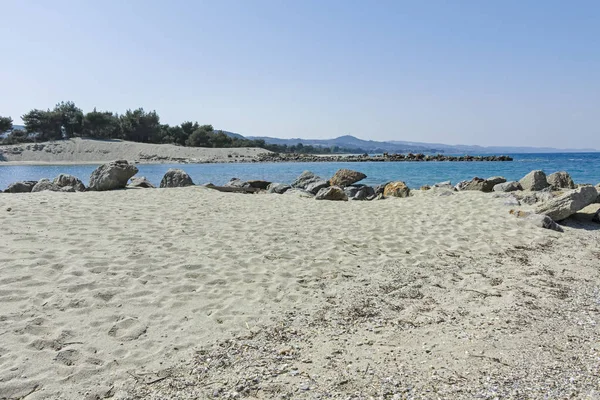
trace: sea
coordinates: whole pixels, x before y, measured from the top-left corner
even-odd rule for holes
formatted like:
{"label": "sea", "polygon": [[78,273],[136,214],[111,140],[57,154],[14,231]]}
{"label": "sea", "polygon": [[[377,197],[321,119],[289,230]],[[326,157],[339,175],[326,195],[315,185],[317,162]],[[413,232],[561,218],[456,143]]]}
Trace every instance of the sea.
{"label": "sea", "polygon": [[[264,180],[273,182],[290,183],[303,171],[308,170],[325,178],[332,176],[339,168],[347,168],[366,173],[367,178],[359,183],[374,185],[397,180],[404,181],[411,189],[444,181],[455,183],[475,177],[486,178],[493,176],[502,176],[509,180],[518,180],[532,170],[540,169],[548,174],[558,171],[568,171],[576,183],[596,184],[600,182],[600,152],[595,153],[555,153],[511,154],[515,161],[509,162],[363,162],[358,163],[348,162],[256,163],[190,164],[138,164],[138,176],[144,176],[157,186],[165,172],[170,168],[179,168],[185,170],[192,178],[196,184],[212,183],[221,186],[233,178],[245,180]],[[79,178],[87,185],[92,171],[99,165],[28,165],[24,166],[4,165],[0,164],[0,189],[4,189],[12,182],[27,180],[52,179],[61,173],[71,174]]]}

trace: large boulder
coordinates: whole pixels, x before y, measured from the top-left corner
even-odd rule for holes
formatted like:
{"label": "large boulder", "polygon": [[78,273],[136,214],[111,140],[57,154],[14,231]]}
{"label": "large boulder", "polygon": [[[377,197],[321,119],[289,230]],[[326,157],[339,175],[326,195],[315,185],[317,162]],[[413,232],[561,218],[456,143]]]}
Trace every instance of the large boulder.
{"label": "large boulder", "polygon": [[378,185],[374,188],[375,192],[375,195],[380,196],[378,195],[383,195],[384,191],[386,186],[392,182],[387,182],[379,185]]}
{"label": "large boulder", "polygon": [[383,192],[384,197],[399,197],[404,198],[410,196],[410,190],[404,182],[400,181],[395,181],[397,182],[392,182],[386,185]]}
{"label": "large boulder", "polygon": [[595,187],[598,193],[598,197],[597,198],[596,203],[600,203],[600,184],[597,184],[599,185],[595,185],[597,186]]}
{"label": "large boulder", "polygon": [[160,183],[160,188],[167,188],[180,187],[193,186],[194,184],[191,177],[184,171],[180,169],[174,169],[170,168],[165,174],[162,179]]}
{"label": "large boulder", "polygon": [[329,181],[330,185],[333,186],[345,187],[353,184],[367,177],[364,173],[347,169],[339,169],[333,176]]}
{"label": "large boulder", "polygon": [[539,170],[534,170],[529,173],[519,181],[519,182],[524,190],[537,191],[545,189],[549,186],[546,175],[543,171]]}
{"label": "large boulder", "polygon": [[[80,192],[86,190],[85,186],[82,181],[74,176],[67,174],[59,174],[53,181],[54,184],[61,188],[66,187],[72,187],[76,191]],[[64,190],[69,192],[72,190]]]}
{"label": "large boulder", "polygon": [[155,186],[145,177],[132,177],[129,184],[126,186],[129,188],[155,188]]}
{"label": "large boulder", "polygon": [[547,176],[547,181],[550,186],[554,189],[575,189],[576,187],[571,177],[567,172],[563,171],[559,171],[551,174]]}
{"label": "large boulder", "polygon": [[315,200],[322,200],[343,201],[349,201],[347,196],[343,189],[338,186],[329,186],[319,190],[315,197]]}
{"label": "large boulder", "polygon": [[[305,171],[300,175],[296,179],[291,185],[292,188],[295,188],[307,190],[314,194],[318,192],[321,188],[329,186],[328,182],[320,177],[309,171]],[[310,185],[310,191],[308,188]]]}
{"label": "large boulder", "polygon": [[138,172],[138,168],[135,165],[131,164],[124,160],[118,160],[102,165],[92,172],[88,186],[89,190],[100,191],[112,190],[126,188],[128,180]]}
{"label": "large boulder", "polygon": [[523,190],[523,189],[520,183],[515,181],[510,181],[512,182],[507,182],[501,183],[494,185],[493,190],[495,192],[510,192]]}
{"label": "large boulder", "polygon": [[282,194],[286,192],[287,190],[291,189],[291,186],[286,184],[280,183],[271,183],[267,188],[267,192],[270,193]]}
{"label": "large boulder", "polygon": [[536,213],[546,215],[555,221],[560,221],[567,218],[578,211],[591,204],[596,200],[598,193],[594,187],[590,186],[584,186],[568,192],[558,197],[552,199],[547,202],[540,204],[536,209]]}
{"label": "large boulder", "polygon": [[37,181],[22,181],[20,182],[16,182],[9,185],[6,190],[3,191],[6,193],[27,193],[31,192],[33,188],[37,183]]}
{"label": "large boulder", "polygon": [[35,186],[33,187],[31,191],[34,192],[49,191],[53,191],[57,192],[61,190],[61,188],[48,179],[44,178],[37,182]]}
{"label": "large boulder", "polygon": [[502,177],[494,177],[486,179],[476,177],[471,180],[464,183],[461,182],[459,190],[467,190],[476,191],[489,192],[493,191],[494,186],[502,183],[506,182],[506,179]]}

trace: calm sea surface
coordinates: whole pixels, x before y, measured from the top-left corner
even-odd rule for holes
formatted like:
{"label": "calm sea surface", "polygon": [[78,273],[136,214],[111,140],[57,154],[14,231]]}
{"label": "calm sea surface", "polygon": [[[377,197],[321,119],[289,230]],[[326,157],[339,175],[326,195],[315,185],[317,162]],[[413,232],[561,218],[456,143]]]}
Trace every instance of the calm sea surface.
{"label": "calm sea surface", "polygon": [[[492,176],[503,176],[509,180],[518,180],[531,170],[538,169],[544,170],[547,174],[563,170],[569,172],[576,183],[589,183],[596,184],[600,182],[600,153],[556,153],[552,154],[515,154],[513,162],[374,162],[352,163],[249,163],[227,164],[178,164],[138,165],[139,171],[138,176],[144,176],[157,186],[168,168],[181,168],[191,176],[196,184],[201,184],[211,182],[217,185],[224,184],[234,177],[245,180],[260,179],[276,182],[291,183],[303,170],[309,170],[323,177],[329,177],[341,168],[348,168],[364,172],[368,177],[361,183],[376,184],[394,180],[404,180],[410,187],[417,188],[423,185],[449,180],[455,183],[478,176],[484,178]],[[0,162],[0,189],[6,188],[10,183],[23,180],[38,180],[42,178],[52,179],[60,173],[66,173],[78,177],[87,185],[91,173],[98,165],[38,166],[3,166]]]}

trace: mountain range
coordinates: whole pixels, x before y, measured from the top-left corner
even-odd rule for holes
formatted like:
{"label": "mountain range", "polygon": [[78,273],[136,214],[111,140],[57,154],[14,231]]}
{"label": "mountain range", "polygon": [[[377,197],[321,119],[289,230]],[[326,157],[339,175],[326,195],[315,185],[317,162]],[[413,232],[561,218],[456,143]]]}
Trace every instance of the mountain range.
{"label": "mountain range", "polygon": [[[341,148],[360,149],[369,153],[406,153],[410,152],[415,153],[476,154],[504,154],[527,153],[553,153],[576,152],[597,152],[598,150],[589,148],[575,149],[562,149],[547,147],[505,146],[492,146],[488,147],[472,145],[451,145],[435,143],[431,143],[404,141],[382,141],[364,140],[350,135],[346,135],[331,139],[308,139],[296,138],[288,139],[260,136],[247,136],[244,138],[255,140],[259,139],[264,141],[269,144],[275,144],[292,146],[298,144],[325,147],[337,146]],[[237,133],[223,131],[227,134],[233,137],[243,138],[245,137]]]}

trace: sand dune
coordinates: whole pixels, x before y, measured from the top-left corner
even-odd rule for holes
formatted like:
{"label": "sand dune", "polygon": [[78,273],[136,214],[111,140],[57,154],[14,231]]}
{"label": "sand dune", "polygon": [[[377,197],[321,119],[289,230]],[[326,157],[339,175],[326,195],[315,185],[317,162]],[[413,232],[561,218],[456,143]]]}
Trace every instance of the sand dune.
{"label": "sand dune", "polygon": [[[598,356],[598,304],[592,304],[576,316],[561,313],[560,307],[569,302],[582,309],[598,282],[599,232],[566,227],[565,234],[537,228],[510,216],[503,200],[473,191],[441,197],[433,191],[408,198],[368,202],[322,202],[292,196],[228,194],[200,187],[73,193],[44,192],[0,196],[0,398],[148,398],[192,398],[244,396],[263,398],[311,398],[316,395],[346,398],[353,393],[381,396],[381,390],[403,393],[405,383],[419,399],[431,391],[470,387],[488,390],[484,379],[521,371],[512,357],[536,353],[539,371],[562,358],[547,348],[540,353],[540,340],[569,352],[566,331],[577,338],[578,355]],[[455,392],[451,398],[471,398],[473,393]],[[568,292],[570,287],[581,289],[581,293]]]}
{"label": "sand dune", "polygon": [[69,140],[40,143],[36,144],[30,143],[0,146],[0,162],[16,164],[42,164],[46,163],[59,164],[72,164],[95,163],[123,159],[145,163],[204,162],[224,162],[249,161],[255,158],[259,153],[269,153],[269,151],[258,148],[234,148],[230,149],[220,148],[196,148],[162,144],[151,144],[113,140],[99,140],[75,138]]}

